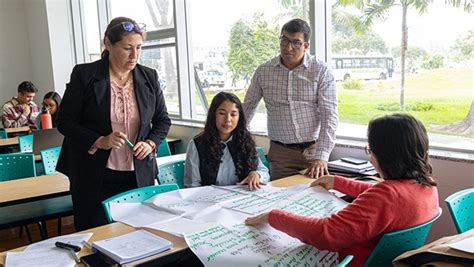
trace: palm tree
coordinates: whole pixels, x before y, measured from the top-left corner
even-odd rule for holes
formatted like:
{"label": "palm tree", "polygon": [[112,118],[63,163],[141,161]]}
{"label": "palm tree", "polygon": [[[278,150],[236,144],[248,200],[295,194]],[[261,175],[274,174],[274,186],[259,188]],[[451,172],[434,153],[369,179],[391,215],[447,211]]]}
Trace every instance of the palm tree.
{"label": "palm tree", "polygon": [[[365,27],[369,27],[377,20],[383,19],[387,16],[389,8],[390,9],[397,6],[401,6],[402,10],[402,34],[400,51],[401,61],[401,76],[400,99],[400,106],[403,110],[405,102],[405,69],[406,55],[408,44],[408,36],[407,15],[408,9],[415,9],[420,15],[426,12],[427,9],[432,0],[400,0],[396,1],[392,0],[374,0],[376,1],[367,0],[365,1],[365,6],[361,6],[359,1],[354,1],[361,10],[363,10],[363,23]],[[456,7],[463,6],[464,10],[470,12],[472,5],[470,0],[445,0],[446,3]],[[351,2],[350,0],[345,2]]]}

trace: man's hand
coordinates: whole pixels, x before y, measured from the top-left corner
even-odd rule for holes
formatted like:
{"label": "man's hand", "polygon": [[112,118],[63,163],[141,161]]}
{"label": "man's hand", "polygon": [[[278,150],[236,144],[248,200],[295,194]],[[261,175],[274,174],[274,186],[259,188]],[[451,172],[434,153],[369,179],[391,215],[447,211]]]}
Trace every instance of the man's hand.
{"label": "man's hand", "polygon": [[327,167],[327,162],[322,160],[316,159],[306,171],[305,174],[306,175],[312,178],[317,178],[324,175],[329,174]]}
{"label": "man's hand", "polygon": [[254,190],[259,189],[261,184],[263,184],[264,183],[260,183],[260,176],[257,171],[253,171],[249,173],[249,174],[245,179],[238,183],[238,185],[243,185],[247,184],[249,185],[249,189],[253,191]]}

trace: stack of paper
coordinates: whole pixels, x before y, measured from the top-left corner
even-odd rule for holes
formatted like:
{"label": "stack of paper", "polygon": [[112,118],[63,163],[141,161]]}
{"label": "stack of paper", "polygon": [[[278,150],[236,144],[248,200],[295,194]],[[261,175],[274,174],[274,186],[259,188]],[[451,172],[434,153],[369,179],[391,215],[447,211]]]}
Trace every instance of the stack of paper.
{"label": "stack of paper", "polygon": [[340,172],[344,172],[360,174],[366,174],[369,172],[374,170],[374,169],[373,165],[369,162],[368,162],[361,164],[355,164],[343,161],[339,159],[339,160],[332,161],[328,162],[328,166],[329,170]]}
{"label": "stack of paper", "polygon": [[165,239],[143,230],[138,230],[133,232],[120,236],[94,242],[92,246],[115,261],[120,264],[128,263],[134,261],[156,254],[160,253],[169,249],[172,247],[172,243]]}

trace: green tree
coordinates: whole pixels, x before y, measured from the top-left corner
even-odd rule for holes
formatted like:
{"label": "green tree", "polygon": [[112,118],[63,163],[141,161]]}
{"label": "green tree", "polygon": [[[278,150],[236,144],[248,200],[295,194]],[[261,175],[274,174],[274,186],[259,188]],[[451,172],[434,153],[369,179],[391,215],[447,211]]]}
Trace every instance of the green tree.
{"label": "green tree", "polygon": [[[401,6],[402,10],[402,34],[400,50],[401,68],[400,100],[400,107],[404,109],[405,101],[405,72],[406,58],[408,43],[408,33],[407,14],[409,9],[415,9],[420,14],[425,13],[432,0],[397,0],[399,1],[392,0],[364,0],[365,5],[361,5],[361,1],[353,1],[353,4],[358,6],[363,12],[363,24],[366,27],[370,27],[375,21],[383,19],[387,16],[389,10],[394,7]],[[445,2],[456,7],[463,5],[465,11],[470,11],[472,5],[470,0],[446,0]]]}
{"label": "green tree", "polygon": [[269,23],[263,19],[263,14],[254,14],[252,21],[247,21],[243,19],[240,19],[232,25],[230,34],[229,45],[229,53],[227,65],[232,72],[232,76],[233,82],[240,80],[244,80],[248,83],[255,70],[259,65],[278,54],[279,50],[279,42],[278,38],[279,34],[279,29],[275,26],[269,26]]}
{"label": "green tree", "polygon": [[[425,59],[428,55],[425,49],[415,46],[409,46],[407,49],[406,55],[407,65],[409,71],[413,71],[422,64],[424,57]],[[393,47],[391,51],[393,56],[398,59],[400,58],[400,48],[398,45],[397,47]]]}
{"label": "green tree", "polygon": [[385,54],[388,52],[388,48],[382,38],[377,34],[373,32],[370,32],[362,34],[357,34],[353,33],[346,36],[346,30],[343,35],[336,31],[332,38],[332,52],[336,54],[346,53],[350,52],[352,54],[362,55],[366,55],[369,53]]}
{"label": "green tree", "polygon": [[444,63],[443,64],[444,58],[444,57],[440,55],[430,55],[426,57],[425,56],[422,66],[425,69],[435,69],[443,67]]}
{"label": "green tree", "polygon": [[451,48],[451,52],[452,51],[456,54],[455,59],[456,62],[460,62],[474,57],[474,29],[472,29],[468,31],[468,33],[464,36],[456,39],[456,40],[454,44]]}

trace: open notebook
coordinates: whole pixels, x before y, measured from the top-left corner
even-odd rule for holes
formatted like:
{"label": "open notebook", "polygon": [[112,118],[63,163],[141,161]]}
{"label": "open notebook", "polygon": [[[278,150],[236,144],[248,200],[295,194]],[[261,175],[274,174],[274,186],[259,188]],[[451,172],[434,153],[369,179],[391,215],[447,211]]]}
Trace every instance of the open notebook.
{"label": "open notebook", "polygon": [[144,230],[139,230],[123,235],[94,242],[91,246],[106,255],[118,263],[123,264],[135,261],[153,255],[160,253],[169,249],[172,247],[172,243],[165,239]]}

